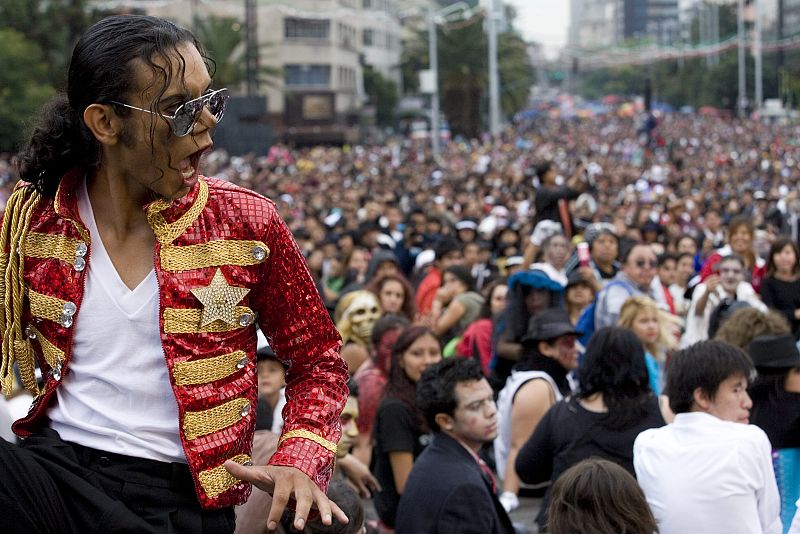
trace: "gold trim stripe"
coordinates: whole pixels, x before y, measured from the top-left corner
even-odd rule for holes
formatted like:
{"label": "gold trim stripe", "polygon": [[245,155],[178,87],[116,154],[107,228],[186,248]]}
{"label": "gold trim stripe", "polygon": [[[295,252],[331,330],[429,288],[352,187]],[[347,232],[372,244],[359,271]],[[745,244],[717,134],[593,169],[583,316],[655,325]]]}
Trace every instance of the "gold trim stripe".
{"label": "gold trim stripe", "polygon": [[25,256],[29,257],[45,259],[50,258],[55,258],[70,264],[74,264],[76,256],[76,251],[78,244],[82,241],[63,235],[59,235],[31,232],[25,237]]}
{"label": "gold trim stripe", "polygon": [[306,430],[297,429],[287,432],[282,435],[279,441],[280,444],[289,439],[298,438],[311,440],[334,453],[335,454],[338,446],[334,443],[318,435]]}
{"label": "gold trim stripe", "polygon": [[[240,481],[228,472],[222,464],[218,466],[198,473],[198,478],[204,491],[209,498],[214,498],[230,488]],[[251,460],[250,456],[244,454],[240,454],[229,459],[239,464],[243,464]]]}
{"label": "gold trim stripe", "polygon": [[234,352],[213,357],[194,360],[189,360],[177,363],[174,367],[173,371],[173,375],[176,385],[182,386],[189,385],[210,383],[229,376],[239,370],[238,364],[247,354],[243,351],[236,351]]}
{"label": "gold trim stripe", "polygon": [[32,325],[28,325],[27,329],[29,329],[31,333],[35,335],[35,340],[39,342],[45,359],[50,367],[54,368],[64,360],[65,356],[63,351],[53,344],[42,335],[41,332]]}
{"label": "gold trim stripe", "polygon": [[183,429],[187,440],[193,440],[199,437],[213,433],[228,427],[237,422],[243,418],[242,409],[250,404],[249,400],[245,398],[236,398],[223,404],[206,410],[194,412],[186,412],[184,416],[183,425]]}
{"label": "gold trim stripe", "polygon": [[163,244],[169,244],[186,231],[199,216],[207,202],[209,194],[209,189],[207,184],[204,180],[200,180],[198,194],[192,206],[178,219],[172,223],[167,223],[160,212],[166,209],[170,206],[169,202],[163,199],[157,200],[150,205],[147,210],[147,218],[159,242]]}
{"label": "gold trim stripe", "polygon": [[[213,322],[203,327],[200,326],[202,314],[202,310],[193,308],[184,309],[180,308],[164,308],[164,332],[168,334],[202,333],[215,332],[225,332],[241,328],[240,324],[231,325],[219,320]],[[235,309],[235,315],[238,317],[246,313],[253,314],[253,311],[248,307],[238,305]]]}
{"label": "gold trim stripe", "polygon": [[[236,240],[218,240],[195,245],[181,246],[163,245],[160,252],[161,268],[167,271],[179,271],[229,265],[246,266],[259,264],[269,256],[269,248],[263,242],[251,240],[240,241]],[[255,259],[252,252],[255,247],[261,247],[265,252],[265,257],[260,260]]]}
{"label": "gold trim stripe", "polygon": [[63,312],[66,301],[50,296],[39,293],[29,289],[28,294],[30,304],[31,312],[34,316],[49,320],[60,324],[60,317]]}

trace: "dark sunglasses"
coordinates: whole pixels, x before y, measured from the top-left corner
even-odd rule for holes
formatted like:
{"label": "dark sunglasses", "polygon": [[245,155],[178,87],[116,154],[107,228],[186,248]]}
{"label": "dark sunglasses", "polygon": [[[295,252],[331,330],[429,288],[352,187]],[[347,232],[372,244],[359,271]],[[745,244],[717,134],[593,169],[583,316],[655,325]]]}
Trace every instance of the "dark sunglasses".
{"label": "dark sunglasses", "polygon": [[656,268],[658,265],[656,261],[637,260],[634,264],[636,267],[641,268],[648,267],[652,268]]}
{"label": "dark sunglasses", "polygon": [[178,137],[183,137],[192,132],[201,115],[204,108],[208,106],[209,110],[218,123],[222,118],[230,95],[227,88],[223,88],[211,92],[200,97],[183,103],[176,110],[173,115],[168,115],[133,106],[116,101],[111,101],[111,103],[132,109],[153,114],[157,114],[166,119],[170,126],[174,135]]}

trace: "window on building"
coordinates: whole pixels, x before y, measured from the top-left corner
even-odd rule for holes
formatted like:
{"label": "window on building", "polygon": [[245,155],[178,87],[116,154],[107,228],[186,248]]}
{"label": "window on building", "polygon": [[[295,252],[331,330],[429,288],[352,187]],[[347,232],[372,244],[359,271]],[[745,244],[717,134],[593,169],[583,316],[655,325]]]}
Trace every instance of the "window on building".
{"label": "window on building", "polygon": [[289,64],[284,66],[284,84],[288,87],[330,87],[331,68],[330,65],[315,65],[311,64],[297,65],[293,65]]}
{"label": "window on building", "polygon": [[373,30],[369,29],[364,29],[362,34],[363,40],[363,45],[366,46],[373,46],[374,38]]}
{"label": "window on building", "polygon": [[290,17],[284,19],[284,35],[286,39],[306,39],[325,40],[330,38],[330,20],[324,19],[307,19]]}

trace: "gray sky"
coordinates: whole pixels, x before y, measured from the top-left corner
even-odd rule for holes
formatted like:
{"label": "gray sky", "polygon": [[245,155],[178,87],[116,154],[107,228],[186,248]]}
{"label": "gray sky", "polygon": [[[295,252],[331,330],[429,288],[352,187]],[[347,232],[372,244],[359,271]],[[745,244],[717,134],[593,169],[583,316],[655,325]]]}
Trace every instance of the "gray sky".
{"label": "gray sky", "polygon": [[515,25],[522,33],[526,40],[539,42],[549,49],[560,47],[566,43],[567,32],[569,23],[569,0],[504,0],[516,8],[518,12],[518,18]]}

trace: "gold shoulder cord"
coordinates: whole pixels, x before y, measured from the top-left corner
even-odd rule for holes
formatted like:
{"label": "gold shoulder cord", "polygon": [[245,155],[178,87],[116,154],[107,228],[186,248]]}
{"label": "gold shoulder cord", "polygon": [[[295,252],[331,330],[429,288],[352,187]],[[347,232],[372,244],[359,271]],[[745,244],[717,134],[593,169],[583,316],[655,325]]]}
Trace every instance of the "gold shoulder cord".
{"label": "gold shoulder cord", "polygon": [[16,190],[8,200],[0,229],[0,290],[3,305],[0,311],[0,332],[2,336],[2,360],[0,364],[0,385],[5,395],[11,396],[14,385],[13,364],[17,362],[24,387],[34,395],[40,394],[35,376],[33,351],[29,341],[23,337],[22,320],[23,301],[25,292],[23,272],[24,266],[23,250],[33,211],[42,195],[28,187],[21,187]]}

